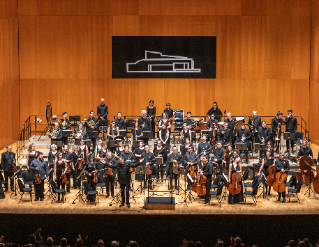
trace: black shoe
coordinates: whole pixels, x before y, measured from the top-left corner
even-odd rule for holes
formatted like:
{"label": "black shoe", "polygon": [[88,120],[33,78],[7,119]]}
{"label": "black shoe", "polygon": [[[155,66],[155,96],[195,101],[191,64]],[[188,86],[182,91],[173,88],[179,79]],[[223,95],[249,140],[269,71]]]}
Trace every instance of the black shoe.
{"label": "black shoe", "polygon": [[34,201],[38,201],[37,197],[35,200],[34,198]]}
{"label": "black shoe", "polygon": [[113,196],[112,194],[112,198],[115,198],[114,194]]}
{"label": "black shoe", "polygon": [[178,190],[179,189],[178,186],[175,186],[175,190]]}
{"label": "black shoe", "polygon": [[133,191],[134,190],[130,188],[129,191]]}
{"label": "black shoe", "polygon": [[130,204],[128,202],[127,207],[130,208]]}
{"label": "black shoe", "polygon": [[282,202],[282,203],[286,203],[285,197]]}
{"label": "black shoe", "polygon": [[119,207],[123,207],[124,205],[125,204],[120,204]]}
{"label": "black shoe", "polygon": [[208,201],[205,200],[204,204],[208,204]]}
{"label": "black shoe", "polygon": [[168,190],[172,190],[171,186],[170,188],[169,186]]}
{"label": "black shoe", "polygon": [[40,201],[43,201],[45,199],[41,198],[40,197]]}
{"label": "black shoe", "polygon": [[108,198],[109,196],[109,194],[106,194],[105,198]]}

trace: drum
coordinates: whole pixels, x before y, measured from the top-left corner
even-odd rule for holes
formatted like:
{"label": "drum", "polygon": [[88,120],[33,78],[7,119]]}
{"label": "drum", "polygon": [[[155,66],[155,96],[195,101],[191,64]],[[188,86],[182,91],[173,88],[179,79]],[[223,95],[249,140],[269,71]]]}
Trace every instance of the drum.
{"label": "drum", "polygon": [[199,126],[199,130],[207,130],[207,122],[201,122],[197,125]]}
{"label": "drum", "polygon": [[238,130],[241,126],[241,125],[244,121],[244,117],[236,117],[236,130]]}

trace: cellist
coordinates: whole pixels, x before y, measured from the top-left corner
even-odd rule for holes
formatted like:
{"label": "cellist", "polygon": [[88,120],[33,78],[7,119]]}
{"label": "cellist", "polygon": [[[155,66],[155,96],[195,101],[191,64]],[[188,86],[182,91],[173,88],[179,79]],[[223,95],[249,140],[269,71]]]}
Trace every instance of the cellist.
{"label": "cellist", "polygon": [[[286,159],[284,159],[284,153],[282,150],[279,155],[280,158],[275,161],[275,168],[277,172],[283,172],[287,173],[290,169],[289,161]],[[286,202],[285,197],[285,191],[281,193],[280,194],[278,191],[278,200],[276,201],[280,201],[281,199],[281,194],[282,194],[283,199],[282,203],[284,203]],[[286,183],[286,181],[283,182]]]}
{"label": "cellist", "polygon": [[302,147],[299,150],[298,155],[297,155],[299,159],[304,156],[308,156],[308,155],[312,158],[313,158],[313,154],[312,150],[308,145],[308,141],[306,140],[302,143]]}
{"label": "cellist", "polygon": [[[241,158],[239,157],[235,157],[237,158],[233,158],[230,167],[229,165],[228,178],[229,182],[232,183],[232,175],[237,172],[237,173],[241,173],[242,171]],[[236,194],[232,195],[234,194],[229,193],[228,202],[229,204],[238,203],[242,203],[243,201],[243,190],[241,181],[240,180],[239,184],[241,187],[240,193]]]}
{"label": "cellist", "polygon": [[206,155],[202,155],[201,157],[202,167],[200,171],[199,171],[202,176],[206,176],[207,179],[206,184],[206,191],[205,200],[205,204],[208,204],[209,202],[209,193],[211,188],[212,180],[212,176],[213,168],[212,164],[208,161],[208,159]]}
{"label": "cellist", "polygon": [[[260,168],[259,172],[257,176],[261,176],[260,175],[262,171],[267,178],[268,175],[268,168],[271,166],[275,166],[273,156],[272,158],[271,153],[270,151],[266,151],[266,155],[262,160],[262,166]],[[266,195],[268,190],[268,195],[270,195],[271,188],[272,187],[265,184],[266,189]],[[263,182],[265,183],[265,181]]]}

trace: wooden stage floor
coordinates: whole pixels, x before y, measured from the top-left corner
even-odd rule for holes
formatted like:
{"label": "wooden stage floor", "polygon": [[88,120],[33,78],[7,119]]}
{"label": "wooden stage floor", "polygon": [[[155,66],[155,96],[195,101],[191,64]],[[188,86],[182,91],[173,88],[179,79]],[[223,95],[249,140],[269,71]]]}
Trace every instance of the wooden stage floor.
{"label": "wooden stage floor", "polygon": [[[299,196],[301,203],[298,203],[296,198],[292,197],[292,202],[282,203],[276,202],[276,192],[272,191],[272,195],[268,199],[259,198],[256,207],[252,202],[251,197],[247,197],[247,205],[235,204],[227,204],[227,198],[223,200],[220,207],[215,197],[211,199],[211,205],[205,205],[203,199],[200,198],[193,192],[195,199],[190,202],[188,201],[187,206],[180,202],[184,197],[184,193],[182,196],[174,194],[176,202],[175,210],[146,210],[142,208],[144,204],[144,193],[135,193],[136,202],[130,198],[131,208],[124,207],[120,208],[120,203],[116,203],[109,207],[112,197],[105,198],[105,190],[103,195],[99,195],[99,202],[96,206],[93,204],[83,204],[78,201],[74,205],[72,203],[78,190],[71,189],[71,192],[66,194],[66,201],[64,204],[56,202],[51,203],[51,198],[46,195],[44,201],[30,202],[30,198],[29,194],[24,194],[23,201],[19,202],[20,195],[10,197],[11,192],[5,192],[6,198],[0,201],[0,213],[5,214],[84,214],[111,215],[115,214],[124,215],[185,215],[201,215],[205,214],[214,215],[290,215],[319,214],[319,195],[310,194],[312,196],[304,195],[307,188],[303,187]],[[167,185],[163,183],[155,187],[154,191],[167,189]],[[169,194],[158,193],[156,196],[169,196]],[[137,182],[133,185],[137,188],[141,184]],[[45,186],[47,192],[48,187]],[[261,188],[258,193],[261,193]],[[147,190],[145,194],[147,197]],[[34,194],[31,196],[34,198]]]}

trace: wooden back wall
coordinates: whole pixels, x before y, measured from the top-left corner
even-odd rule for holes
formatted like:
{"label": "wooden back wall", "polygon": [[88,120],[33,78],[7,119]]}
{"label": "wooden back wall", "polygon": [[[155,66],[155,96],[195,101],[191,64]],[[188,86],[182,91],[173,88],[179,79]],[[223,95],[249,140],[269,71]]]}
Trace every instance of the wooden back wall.
{"label": "wooden back wall", "polygon": [[[319,57],[317,44],[319,40],[319,0],[204,0],[200,1],[186,0],[120,0],[116,1],[96,0],[1,0],[0,13],[1,49],[5,56],[0,58],[0,70],[4,69],[8,76],[0,77],[1,88],[11,89],[9,93],[1,89],[2,108],[1,115],[19,121],[10,131],[18,131],[30,114],[45,114],[45,104],[51,102],[54,114],[61,114],[64,110],[71,114],[89,114],[89,110],[95,110],[103,96],[109,107],[109,114],[114,115],[119,110],[124,115],[139,115],[142,109],[146,108],[150,99],[154,99],[159,114],[165,107],[165,103],[170,102],[173,109],[183,109],[191,111],[193,115],[204,115],[216,100],[222,110],[226,109],[234,115],[250,115],[253,110],[258,110],[259,115],[275,115],[278,109],[286,114],[288,109],[293,109],[295,115],[302,115],[309,125],[312,140],[319,141],[319,132],[316,128],[316,124],[319,120],[318,107],[319,100],[315,93],[319,91]],[[217,79],[112,79],[112,36],[217,36]],[[5,123],[1,123],[1,135],[5,140],[16,137],[16,133],[6,133]],[[6,109],[13,109],[9,114]],[[1,138],[0,145],[5,145]]]}

